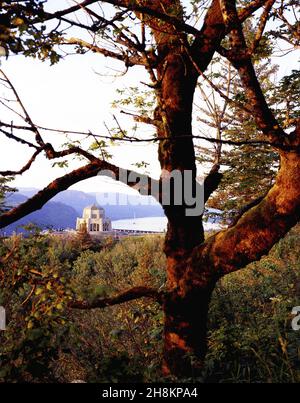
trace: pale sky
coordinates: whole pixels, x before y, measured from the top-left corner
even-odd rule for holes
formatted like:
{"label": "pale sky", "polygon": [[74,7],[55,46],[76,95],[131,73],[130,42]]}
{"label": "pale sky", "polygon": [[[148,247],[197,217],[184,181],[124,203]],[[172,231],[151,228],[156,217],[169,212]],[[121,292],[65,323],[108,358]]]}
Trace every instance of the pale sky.
{"label": "pale sky", "polygon": [[[50,67],[48,62],[42,62],[21,56],[11,56],[7,59],[1,57],[1,67],[11,80],[18,91],[33,121],[38,125],[53,128],[80,131],[91,131],[98,134],[108,134],[102,122],[112,125],[112,114],[116,114],[121,123],[128,124],[128,119],[119,114],[117,110],[111,108],[112,101],[116,99],[116,88],[121,89],[125,86],[137,86],[146,89],[140,82],[149,80],[141,67],[131,68],[125,76],[117,79],[110,76],[115,72],[111,68],[122,70],[122,64],[105,58],[98,54],[89,53],[84,55],[69,56],[55,65]],[[132,164],[143,160],[151,164],[147,169],[156,178],[159,174],[159,164],[157,160],[157,146],[148,143],[144,144],[124,145],[116,146],[110,150],[114,156],[112,162],[124,168],[132,168]],[[16,179],[14,185],[18,187],[34,187],[41,188],[45,186],[57,177],[65,174],[67,170],[63,168],[51,168],[53,161],[48,161],[41,155],[33,165],[31,169]],[[1,139],[0,160],[0,170],[15,169],[20,169],[30,157],[32,150],[6,139],[2,135]],[[75,185],[71,188],[86,191],[127,191],[127,187],[102,178],[93,178]],[[278,58],[274,61],[280,64],[280,76],[288,73],[296,64],[295,53],[282,58]],[[44,137],[57,146],[61,141],[61,135],[52,134]],[[1,120],[11,122],[12,115],[1,108]],[[83,162],[73,162],[69,168],[81,166]],[[54,5],[59,2],[51,0],[49,4]],[[4,95],[4,90],[0,88],[0,95]],[[151,128],[147,126],[146,130],[151,134]]]}
{"label": "pale sky", "polygon": [[[117,79],[98,75],[96,72],[108,71],[109,61],[100,55],[87,54],[83,56],[77,55],[68,57],[59,63],[50,67],[48,62],[43,62],[20,56],[13,56],[2,62],[2,68],[9,77],[18,91],[33,121],[38,125],[52,128],[73,130],[86,132],[90,130],[94,133],[108,135],[103,123],[112,124],[112,114],[117,115],[120,122],[129,120],[118,114],[117,110],[111,108],[111,103],[116,97],[115,89],[133,85],[140,85],[137,76],[142,80],[142,71],[138,68],[131,69],[126,77]],[[114,155],[113,162],[124,168],[132,168],[131,164],[144,160],[151,163],[150,170],[158,173],[159,167],[157,160],[156,146],[148,144],[144,145],[139,144],[114,146],[111,150]],[[15,182],[15,186],[43,187],[58,176],[62,176],[67,171],[63,168],[51,168],[53,161],[47,161],[41,156],[29,171],[18,177]],[[7,169],[19,169],[28,159],[32,152],[29,148],[6,139],[1,138],[1,151],[0,170]],[[75,189],[93,190],[101,180],[96,178],[75,185]],[[53,134],[44,137],[55,144],[59,144],[61,135]],[[2,115],[3,121],[9,121],[11,114],[7,112],[7,117]],[[79,166],[83,163],[78,162],[71,167]]]}
{"label": "pale sky", "polygon": [[[104,122],[110,127],[116,127],[111,115],[115,114],[122,125],[134,125],[133,121],[120,114],[118,110],[111,107],[111,103],[117,98],[115,89],[133,86],[137,86],[146,89],[139,81],[147,82],[148,78],[141,67],[133,67],[122,77],[113,77],[124,71],[123,63],[106,58],[101,55],[90,52],[84,55],[76,55],[68,56],[57,64],[53,66],[46,62],[20,56],[0,57],[1,67],[15,86],[34,123],[45,127],[87,132],[108,135]],[[139,170],[131,165],[144,160],[150,164],[147,170],[155,177],[159,177],[159,164],[157,158],[157,146],[149,143],[126,144],[111,147],[109,151],[113,154],[112,162],[123,168]],[[65,174],[68,170],[64,168],[51,167],[54,161],[48,161],[41,155],[29,170],[21,176],[17,176],[14,185],[18,187],[34,187],[41,188],[45,186],[57,177]],[[32,154],[32,150],[17,143],[10,141],[1,136],[0,170],[19,169],[25,164]],[[105,178],[92,178],[75,185],[71,188],[87,191],[130,191],[129,187]],[[63,144],[66,139],[61,140],[62,135],[54,134],[43,136],[55,145]],[[10,122],[13,114],[1,108],[1,120]],[[90,40],[81,30],[75,28],[71,35]],[[50,0],[47,4],[49,9],[57,9],[58,0]],[[83,161],[77,161],[70,164],[69,170],[83,165]],[[59,1],[59,8],[72,5],[73,1]],[[143,126],[143,130],[149,133],[153,132],[152,128]],[[7,95],[7,91],[0,88],[0,95]],[[14,124],[19,121],[14,117]],[[83,135],[78,138],[83,139]]]}

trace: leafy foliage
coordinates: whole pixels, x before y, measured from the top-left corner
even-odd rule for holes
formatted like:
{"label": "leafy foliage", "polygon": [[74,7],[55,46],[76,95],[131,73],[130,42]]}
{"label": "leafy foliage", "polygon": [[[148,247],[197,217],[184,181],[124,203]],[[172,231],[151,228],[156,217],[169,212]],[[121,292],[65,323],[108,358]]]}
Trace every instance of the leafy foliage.
{"label": "leafy foliage", "polygon": [[[243,88],[239,77],[229,63],[219,56],[213,60],[209,77],[227,98],[223,99],[217,93],[210,97],[208,87],[204,79],[199,83],[202,95],[206,101],[206,106],[199,109],[198,121],[212,132],[220,140],[242,142],[243,145],[215,147],[215,150],[207,151],[200,148],[199,161],[212,163],[218,161],[222,168],[223,178],[216,192],[209,201],[209,206],[223,211],[223,218],[227,220],[233,218],[255,200],[265,195],[272,185],[279,165],[279,158],[277,152],[268,145],[260,144],[251,144],[251,142],[260,142],[265,138],[257,128],[254,117],[247,110],[251,102]],[[290,86],[288,77],[283,78],[280,83],[276,85],[276,75],[278,66],[271,64],[272,46],[271,41],[267,39],[260,44],[261,48],[256,53],[254,63],[256,74],[269,105],[275,109],[276,105],[287,102],[285,94]],[[298,99],[294,89],[291,94],[290,110],[294,110],[291,114],[296,114]],[[246,37],[250,44],[253,39],[254,27],[248,22],[245,28]],[[287,109],[278,109],[278,115]],[[284,89],[282,83],[287,83]],[[255,189],[255,193],[248,190]]]}
{"label": "leafy foliage", "polygon": [[291,129],[295,127],[296,120],[300,118],[300,70],[292,70],[292,72],[281,79],[278,85],[274,87],[272,99],[279,122],[287,129]]}
{"label": "leafy foliage", "polygon": [[288,236],[272,249],[269,256],[264,258],[261,262],[253,263],[245,270],[230,275],[220,281],[214,293],[210,310],[209,354],[207,358],[206,371],[207,380],[221,382],[240,382],[245,383],[266,382],[270,383],[283,382],[300,382],[299,359],[300,343],[299,332],[293,331],[291,324],[292,317],[291,312],[293,307],[299,305],[300,290],[299,235],[299,226],[293,229]]}
{"label": "leafy foliage", "polygon": [[[12,52],[13,54],[22,53],[27,56],[37,57],[42,60],[50,59],[51,64],[58,62],[61,56],[54,50],[54,46],[60,42],[61,34],[56,28],[49,30],[43,22],[46,17],[44,6],[45,1],[37,0],[30,0],[25,2],[20,2],[0,1],[0,46],[5,49],[7,55]],[[39,23],[36,23],[38,18]]]}
{"label": "leafy foliage", "polygon": [[0,213],[4,211],[8,208],[6,198],[8,194],[16,191],[17,189],[10,186],[9,185],[13,178],[7,177],[0,177]]}
{"label": "leafy foliage", "polygon": [[[92,250],[82,248],[76,239],[62,239],[42,236],[34,230],[28,238],[13,237],[1,242],[2,265],[0,269],[1,297],[0,304],[6,306],[8,315],[8,329],[0,334],[1,347],[0,354],[1,364],[0,381],[51,382],[64,382],[79,379],[90,382],[131,382],[160,380],[160,366],[162,343],[163,315],[159,306],[152,301],[139,300],[101,310],[78,311],[66,308],[69,298],[83,298],[89,301],[116,293],[131,286],[141,284],[163,288],[165,280],[163,268],[165,264],[161,237],[129,238],[117,243],[108,239]],[[297,227],[272,250],[270,255],[247,269],[230,275],[220,281],[213,295],[210,311],[209,332],[209,350],[203,377],[196,381],[223,382],[299,382],[299,335],[290,327],[292,306],[299,305],[299,227]]]}
{"label": "leafy foliage", "polygon": [[[109,239],[98,245],[93,244],[93,249],[87,249],[87,243],[82,241],[82,235],[77,238],[63,240],[59,238],[42,236],[35,228],[31,228],[27,238],[14,237],[1,241],[0,291],[0,304],[6,308],[8,323],[7,330],[0,333],[1,348],[0,353],[1,366],[0,381],[12,381],[33,382],[73,380],[75,376],[91,380],[131,380],[136,377],[142,360],[149,363],[148,373],[156,369],[160,361],[154,346],[161,334],[162,326],[162,315],[156,303],[146,301],[138,301],[96,312],[71,311],[67,307],[69,300],[83,298],[88,301],[108,295],[136,284],[150,284],[160,286],[164,282],[163,275],[164,258],[161,250],[162,240],[125,240],[118,244]],[[132,360],[136,362],[136,369],[132,367]]]}
{"label": "leafy foliage", "polygon": [[39,381],[52,379],[48,369],[49,361],[57,359],[57,349],[61,342],[61,338],[67,331],[67,327],[63,326],[65,322],[64,307],[71,297],[71,292],[66,285],[68,275],[67,270],[69,266],[67,261],[59,259],[59,255],[55,249],[50,247],[50,240],[40,235],[34,230],[25,240],[16,236],[1,242],[0,280],[1,290],[1,303],[8,311],[8,330],[1,333],[1,378],[17,381]]}

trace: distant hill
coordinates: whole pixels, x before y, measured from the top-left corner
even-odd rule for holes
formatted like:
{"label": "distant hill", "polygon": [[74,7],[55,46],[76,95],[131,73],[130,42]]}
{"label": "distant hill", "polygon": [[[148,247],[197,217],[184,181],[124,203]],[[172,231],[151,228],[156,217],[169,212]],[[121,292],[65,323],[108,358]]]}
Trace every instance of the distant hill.
{"label": "distant hill", "polygon": [[[20,233],[25,231],[21,226],[31,223],[37,224],[41,228],[45,229],[46,228],[60,229],[61,228],[75,228],[76,219],[78,215],[76,210],[70,206],[62,203],[56,202],[48,202],[43,208],[34,212],[10,225],[2,229],[1,232],[8,236],[14,232]],[[15,199],[19,202],[15,204],[17,204],[27,199],[26,196],[17,194],[8,199],[11,206],[13,206],[13,199]]]}
{"label": "distant hill", "polygon": [[[164,216],[162,207],[152,198],[139,195],[129,195],[116,192],[102,193],[86,193],[81,191],[71,190],[67,190],[62,192],[61,192],[52,199],[51,202],[59,202],[72,207],[76,210],[80,217],[84,208],[85,207],[95,203],[104,207],[107,216],[112,220],[117,220],[122,219],[160,216]],[[21,194],[31,198],[39,189],[34,189],[20,188],[17,195]],[[110,204],[108,205],[104,204],[103,201],[108,199],[117,203],[117,205]]]}
{"label": "distant hill", "polygon": [[[82,213],[83,208],[96,202],[95,196],[90,194],[79,191],[71,190],[67,190],[62,192],[61,192],[52,199],[51,198],[51,202],[59,202],[68,205],[72,207],[76,210],[78,214]],[[39,189],[29,188],[20,188],[18,193],[27,197],[31,197],[39,191]]]}
{"label": "distant hill", "polygon": [[[36,211],[1,230],[9,235],[14,231],[19,232],[24,232],[20,225],[25,225],[32,222],[43,228],[63,229],[68,228],[75,228],[77,217],[82,215],[83,208],[94,203],[96,204],[103,205],[107,216],[112,220],[160,216],[164,215],[161,206],[152,199],[144,196],[126,195],[119,193],[89,193],[73,190],[67,190],[58,194],[50,201],[44,205],[42,209]],[[18,193],[13,193],[8,196],[6,200],[7,205],[11,207],[16,206],[37,193],[39,189],[31,188],[20,188]],[[108,199],[119,204],[115,205],[107,205],[103,202]]]}

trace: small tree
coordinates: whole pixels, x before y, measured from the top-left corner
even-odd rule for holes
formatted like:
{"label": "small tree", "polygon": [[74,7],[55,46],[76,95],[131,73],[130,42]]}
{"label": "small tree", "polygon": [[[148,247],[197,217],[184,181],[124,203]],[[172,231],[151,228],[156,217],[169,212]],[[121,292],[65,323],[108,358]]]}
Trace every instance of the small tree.
{"label": "small tree", "polygon": [[16,191],[17,189],[10,186],[9,187],[9,182],[11,182],[12,178],[6,177],[0,177],[0,211],[1,213],[8,210],[12,207],[9,204],[9,200],[7,200],[7,196],[12,193]]}
{"label": "small tree", "polygon": [[80,247],[82,250],[89,249],[94,245],[94,243],[90,234],[88,233],[86,224],[82,224],[77,232],[77,240],[79,243]]}

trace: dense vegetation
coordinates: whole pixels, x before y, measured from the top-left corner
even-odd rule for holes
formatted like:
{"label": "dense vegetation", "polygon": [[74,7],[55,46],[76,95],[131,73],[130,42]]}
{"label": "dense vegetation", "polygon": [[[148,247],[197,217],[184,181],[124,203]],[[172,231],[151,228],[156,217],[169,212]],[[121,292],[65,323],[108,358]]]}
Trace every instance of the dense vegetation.
{"label": "dense vegetation", "polygon": [[[0,333],[0,382],[68,382],[80,379],[87,382],[120,381],[151,381],[160,380],[160,366],[162,343],[163,315],[159,305],[151,300],[143,299],[104,309],[78,310],[68,308],[68,303],[76,297],[91,301],[98,297],[112,295],[125,288],[135,285],[148,285],[163,289],[165,280],[165,258],[162,250],[163,242],[161,237],[130,238],[117,242],[107,239],[98,245],[82,235],[77,238],[65,239],[42,235],[33,227],[27,239],[17,236],[1,240],[0,293],[0,305],[7,307],[8,329]],[[300,333],[291,329],[292,307],[299,305],[300,295],[300,227],[295,227],[271,252],[269,256],[251,265],[245,270],[231,274],[220,281],[214,293],[210,309],[209,336],[209,350],[202,378],[197,380],[209,382],[300,382]]]}

